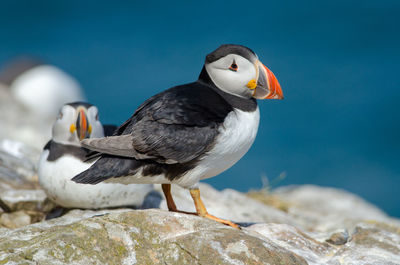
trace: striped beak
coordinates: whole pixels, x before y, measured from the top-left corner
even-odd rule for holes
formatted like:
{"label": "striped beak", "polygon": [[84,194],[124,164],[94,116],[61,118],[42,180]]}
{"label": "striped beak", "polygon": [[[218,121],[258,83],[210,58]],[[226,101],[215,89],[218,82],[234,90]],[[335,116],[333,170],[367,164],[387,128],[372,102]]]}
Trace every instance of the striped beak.
{"label": "striped beak", "polygon": [[277,79],[273,73],[272,71],[271,71],[264,65],[259,61],[257,61],[256,66],[258,73],[257,85],[254,90],[253,97],[259,99],[282,99],[284,98],[282,90],[280,85]]}
{"label": "striped beak", "polygon": [[88,121],[88,119],[86,113],[84,109],[80,109],[78,113],[78,116],[76,122],[76,130],[79,140],[82,140],[90,137],[91,129],[91,127]]}

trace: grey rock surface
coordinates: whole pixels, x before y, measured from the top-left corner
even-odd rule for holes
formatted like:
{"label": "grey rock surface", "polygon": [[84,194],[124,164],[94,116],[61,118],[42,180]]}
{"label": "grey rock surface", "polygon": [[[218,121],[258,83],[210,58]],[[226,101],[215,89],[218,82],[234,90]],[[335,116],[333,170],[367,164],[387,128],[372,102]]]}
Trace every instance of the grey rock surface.
{"label": "grey rock surface", "polygon": [[5,264],[72,264],[244,264],[307,264],[305,260],[292,252],[280,247],[268,239],[263,239],[245,231],[240,231],[199,217],[176,213],[171,213],[161,210],[131,210],[129,211],[113,211],[109,213],[91,217],[87,215],[83,219],[81,211],[75,211],[60,219],[36,224],[21,229],[4,231],[0,230],[2,234],[0,241],[0,263]]}
{"label": "grey rock surface", "polygon": [[340,189],[314,186],[315,185],[305,185],[301,186],[289,186],[276,189],[274,193],[285,200],[290,206],[287,211],[291,216],[295,216],[300,225],[304,228],[311,231],[321,232],[328,231],[332,232],[337,229],[341,228],[345,228],[349,230],[355,226],[360,221],[367,220],[371,220],[387,222],[395,222],[399,225],[399,221],[390,218],[382,211],[375,206],[367,202],[363,199],[356,195]]}
{"label": "grey rock surface", "polygon": [[0,225],[5,227],[12,228],[16,228],[26,226],[30,224],[31,224],[32,220],[30,215],[23,211],[16,211],[14,212],[1,214],[0,219]]}
{"label": "grey rock surface", "polygon": [[237,230],[200,217],[156,209],[140,210],[119,209],[115,210],[90,211],[74,210],[62,217],[34,224],[17,229],[0,229],[0,264],[333,264],[400,264],[400,227],[377,222],[361,222],[352,230],[349,242],[339,246],[314,239],[299,229],[287,224],[265,223],[256,224]]}
{"label": "grey rock surface", "polygon": [[48,212],[53,208],[54,204],[50,202],[43,190],[38,189],[36,190],[19,189],[17,190],[6,190],[1,192],[0,197],[1,202],[2,200],[2,205],[6,206],[9,211],[17,211],[22,210],[39,211]]}

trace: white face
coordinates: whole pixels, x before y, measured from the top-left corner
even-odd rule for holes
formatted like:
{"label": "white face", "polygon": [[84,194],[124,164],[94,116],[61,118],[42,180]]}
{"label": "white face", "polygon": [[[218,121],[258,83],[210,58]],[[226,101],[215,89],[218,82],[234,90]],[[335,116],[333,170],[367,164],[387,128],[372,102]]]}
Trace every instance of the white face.
{"label": "white face", "polygon": [[235,54],[228,54],[228,55],[217,60],[211,63],[206,64],[205,67],[208,74],[215,85],[220,89],[228,93],[239,96],[245,98],[252,98],[253,90],[248,87],[248,83],[252,80],[257,80],[257,73],[256,66],[251,62],[245,58],[239,55]]}
{"label": "white face", "polygon": [[98,117],[98,110],[96,106],[92,106],[87,109],[83,105],[76,108],[69,105],[64,105],[60,111],[57,119],[53,126],[52,135],[52,140],[58,143],[80,146],[80,141],[78,133],[77,123],[79,114],[82,112],[86,115],[87,119],[87,132],[85,138],[95,138],[104,137],[104,132],[103,127]]}
{"label": "white face", "polygon": [[91,106],[88,110],[87,113],[88,121],[91,126],[92,124],[92,130],[89,138],[97,138],[104,137],[104,130],[102,125],[99,119],[98,110],[99,109],[95,106]]}

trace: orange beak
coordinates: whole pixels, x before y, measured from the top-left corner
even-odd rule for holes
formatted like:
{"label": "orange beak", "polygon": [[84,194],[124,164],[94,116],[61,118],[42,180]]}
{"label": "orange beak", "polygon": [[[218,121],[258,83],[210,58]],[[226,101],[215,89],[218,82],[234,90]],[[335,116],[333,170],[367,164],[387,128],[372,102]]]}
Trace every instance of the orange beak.
{"label": "orange beak", "polygon": [[284,98],[282,90],[280,85],[277,79],[271,70],[270,70],[264,65],[260,62],[258,60],[257,64],[258,70],[258,76],[257,85],[254,92],[253,97],[259,99],[282,99]]}
{"label": "orange beak", "polygon": [[76,126],[77,134],[79,138],[79,140],[82,140],[89,137],[90,135],[90,126],[88,122],[87,116],[84,110],[80,108],[78,116],[76,123]]}

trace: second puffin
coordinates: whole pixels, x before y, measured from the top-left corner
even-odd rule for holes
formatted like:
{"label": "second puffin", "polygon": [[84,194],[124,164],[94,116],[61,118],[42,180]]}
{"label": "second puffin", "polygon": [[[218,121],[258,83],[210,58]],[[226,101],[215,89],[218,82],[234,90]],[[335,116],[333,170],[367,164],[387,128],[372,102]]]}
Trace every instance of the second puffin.
{"label": "second puffin", "polygon": [[238,224],[212,216],[208,213],[201,199],[198,184],[200,180],[216,176],[231,167],[248,151],[256,137],[259,121],[259,110],[256,99],[283,99],[282,90],[274,74],[258,60],[257,55],[249,48],[239,45],[223,45],[207,56],[198,80],[192,83],[173,87],[146,100],[135,112],[132,117],[120,126],[113,136],[96,139],[86,139],[82,141],[82,146],[101,153],[101,157],[87,170],[75,176],[72,180],[79,183],[96,184],[100,182],[135,183],[161,183],[168,207],[170,211],[178,211],[170,191],[171,182],[189,190],[195,204],[197,215],[204,217],[238,228]]}
{"label": "second puffin", "polygon": [[89,150],[81,147],[80,140],[87,138],[104,137],[104,135],[109,135],[109,130],[116,129],[111,126],[103,126],[99,119],[97,107],[88,103],[82,102],[72,102],[64,105],[61,109],[52,129],[52,139],[45,145],[38,164],[38,171],[39,183],[50,199],[57,204],[65,208],[89,208],[94,209],[125,206],[133,206],[138,207],[142,205],[145,197],[152,189],[152,185],[141,185],[135,184],[125,185],[114,183],[104,183],[94,186],[80,184],[70,181],[72,177],[90,167],[95,161],[87,161],[87,157]]}

